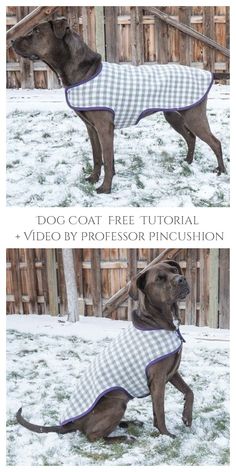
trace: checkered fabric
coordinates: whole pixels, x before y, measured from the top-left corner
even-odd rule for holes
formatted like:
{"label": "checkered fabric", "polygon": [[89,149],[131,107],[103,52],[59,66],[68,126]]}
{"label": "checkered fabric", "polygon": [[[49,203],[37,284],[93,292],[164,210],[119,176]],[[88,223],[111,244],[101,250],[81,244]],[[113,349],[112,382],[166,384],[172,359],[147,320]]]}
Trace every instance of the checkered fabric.
{"label": "checkered fabric", "polygon": [[138,123],[141,118],[157,111],[173,111],[187,109],[192,107],[203,100],[207,94],[213,82],[213,77],[210,72],[185,66],[173,64],[161,65],[143,65],[139,66],[114,64],[112,63],[103,62],[100,71],[87,81],[82,81],[78,84],[69,87],[65,89],[67,104],[76,111],[101,110],[108,110],[113,112],[114,116],[114,124],[116,128],[121,128],[130,126]]}
{"label": "checkered fabric", "polygon": [[149,392],[146,373],[148,366],[165,358],[180,350],[182,346],[182,340],[180,336],[176,331],[158,330],[149,330],[145,331],[136,328],[131,325],[121,332],[95,359],[88,367],[79,380],[78,388],[70,399],[67,407],[63,413],[61,423],[65,424],[81,417],[85,415],[92,410],[98,401],[104,394],[117,389],[126,391],[131,398],[148,396]]}

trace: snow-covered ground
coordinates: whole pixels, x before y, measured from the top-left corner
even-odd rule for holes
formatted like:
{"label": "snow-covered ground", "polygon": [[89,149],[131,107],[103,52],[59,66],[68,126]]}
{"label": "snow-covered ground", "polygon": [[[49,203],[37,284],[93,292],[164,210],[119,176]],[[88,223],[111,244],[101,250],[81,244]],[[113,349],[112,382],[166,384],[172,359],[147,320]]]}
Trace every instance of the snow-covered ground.
{"label": "snow-covered ground", "polygon": [[208,103],[208,116],[213,133],[221,140],[225,163],[228,174],[217,177],[213,171],[217,165],[215,156],[210,148],[202,141],[197,140],[194,162],[190,167],[184,160],[186,156],[186,146],[183,140],[166,122],[161,112],[140,121],[139,125],[115,131],[115,158],[116,174],[113,180],[113,186],[111,195],[97,195],[96,186],[88,183],[86,179],[92,168],[92,153],[86,127],[82,122],[66,104],[63,90],[7,90],[7,205],[12,206],[57,206],[66,207],[79,205],[85,207],[95,206],[99,207],[128,206],[140,207],[157,206],[183,207],[200,206],[229,206],[229,86],[215,85],[210,91]]}
{"label": "snow-covered ground", "polygon": [[134,427],[128,432],[138,438],[134,444],[106,444],[102,441],[90,443],[78,432],[60,436],[54,433],[46,434],[39,434],[28,431],[16,423],[15,414],[19,407],[23,405],[23,413],[30,421],[48,425],[58,423],[61,409],[79,383],[80,372],[85,369],[89,361],[123,329],[127,326],[128,322],[89,317],[81,317],[80,323],[72,324],[67,322],[62,318],[34,315],[24,316],[12,315],[7,317],[7,432],[8,436],[7,451],[7,466],[21,465],[44,466],[49,465],[96,466],[185,465],[229,465],[229,331],[183,325],[181,332],[186,340],[180,371],[195,393],[193,424],[191,429],[186,428],[181,421],[183,402],[181,394],[168,384],[166,390],[166,420],[169,430],[176,435],[175,439],[158,435],[152,424],[152,406],[150,397],[132,400],[128,405],[126,416],[129,419],[138,419],[144,422],[144,427]]}

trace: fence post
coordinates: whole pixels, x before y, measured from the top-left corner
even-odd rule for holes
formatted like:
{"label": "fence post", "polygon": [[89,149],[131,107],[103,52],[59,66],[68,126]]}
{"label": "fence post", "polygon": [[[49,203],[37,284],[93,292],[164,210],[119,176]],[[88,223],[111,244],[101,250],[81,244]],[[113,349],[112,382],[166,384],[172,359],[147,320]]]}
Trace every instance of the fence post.
{"label": "fence post", "polygon": [[219,249],[210,249],[209,266],[209,303],[208,322],[208,326],[214,328],[218,328],[218,298],[219,276],[219,270],[218,272],[219,264]]}
{"label": "fence post", "polygon": [[220,249],[219,252],[219,328],[229,328],[230,322],[229,298],[230,296],[229,290],[230,284],[229,259],[229,249]]}
{"label": "fence post", "polygon": [[[159,19],[158,17],[154,16],[155,26],[156,35],[157,55],[157,61],[159,64],[163,64],[168,63],[168,25]],[[163,7],[159,9],[162,11],[165,12],[166,9],[167,8]]]}
{"label": "fence post", "polygon": [[[191,40],[189,36],[181,32],[180,31],[179,44],[180,64],[189,65],[191,64]],[[179,21],[184,24],[188,26],[190,26],[191,16],[191,7],[179,7]]]}
{"label": "fence post", "polygon": [[142,8],[132,6],[131,8],[130,6],[131,28],[131,43],[132,59],[132,63],[135,65],[139,65],[144,63],[144,49],[143,44],[144,46],[143,29],[143,17]]}
{"label": "fence post", "polygon": [[48,67],[47,70],[47,88],[50,89],[56,89],[60,88],[60,86],[58,78],[56,74]]}
{"label": "fence post", "polygon": [[21,280],[20,268],[19,249],[9,249],[9,259],[11,262],[11,268],[12,284],[14,296],[14,306],[15,312],[20,314],[24,314],[22,299]]}
{"label": "fence post", "polygon": [[58,294],[57,277],[56,262],[56,258],[55,249],[46,249],[47,272],[48,287],[49,301],[49,311],[52,316],[57,316],[59,311],[58,308]]}
{"label": "fence post", "polygon": [[[134,249],[128,249],[127,259],[128,263],[128,269],[127,274],[128,280],[131,280],[136,274],[137,276],[137,250],[136,248]],[[132,319],[131,315],[133,310],[137,305],[137,301],[136,303],[130,296],[128,299],[128,320],[130,320]]]}
{"label": "fence post", "polygon": [[207,283],[209,275],[209,267],[208,260],[210,256],[209,250],[207,249],[200,249],[200,263],[199,276],[200,278],[199,283],[200,299],[199,322],[199,326],[207,326],[208,322],[207,318],[209,309],[209,298],[208,283]]}
{"label": "fence post", "polygon": [[27,275],[27,290],[29,298],[29,313],[33,313],[38,314],[38,310],[36,284],[36,273],[35,264],[34,249],[28,249],[25,253],[26,259],[27,269],[26,267]]}
{"label": "fence post", "polygon": [[96,6],[95,7],[95,12],[96,32],[96,51],[101,54],[102,58],[102,60],[105,60],[105,38],[104,11],[104,7]]}
{"label": "fence post", "polygon": [[63,248],[62,251],[63,264],[67,298],[68,312],[68,321],[74,323],[79,321],[79,308],[78,299],[77,284],[75,267],[73,253],[73,248]]}
{"label": "fence post", "polygon": [[[214,40],[214,11],[215,7],[207,7],[207,6],[203,8],[203,34],[209,38]],[[210,48],[206,46],[203,49],[203,63],[204,69],[206,69],[213,72],[215,69],[215,51],[211,48]]]}
{"label": "fence post", "polygon": [[100,251],[101,250],[93,248],[91,252],[91,291],[93,303],[93,307],[95,316],[101,317],[102,315],[102,306],[101,291],[102,287],[101,282],[101,277],[100,256]]}
{"label": "fence post", "polygon": [[191,249],[191,251],[186,251],[187,255],[186,266],[186,279],[190,281],[191,287],[190,294],[186,297],[185,320],[185,324],[196,325],[196,313],[197,283],[197,249]]}
{"label": "fence post", "polygon": [[105,25],[106,47],[106,60],[109,62],[114,62],[119,63],[118,43],[117,24],[117,7],[105,7]]}

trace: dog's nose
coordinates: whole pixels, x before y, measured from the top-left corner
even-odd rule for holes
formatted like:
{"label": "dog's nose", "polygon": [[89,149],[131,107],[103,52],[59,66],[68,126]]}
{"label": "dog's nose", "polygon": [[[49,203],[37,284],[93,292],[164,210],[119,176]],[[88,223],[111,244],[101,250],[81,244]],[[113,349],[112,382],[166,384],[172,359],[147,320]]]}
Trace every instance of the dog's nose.
{"label": "dog's nose", "polygon": [[185,277],[181,276],[178,278],[177,284],[178,282],[178,285],[181,285],[186,284],[186,280]]}

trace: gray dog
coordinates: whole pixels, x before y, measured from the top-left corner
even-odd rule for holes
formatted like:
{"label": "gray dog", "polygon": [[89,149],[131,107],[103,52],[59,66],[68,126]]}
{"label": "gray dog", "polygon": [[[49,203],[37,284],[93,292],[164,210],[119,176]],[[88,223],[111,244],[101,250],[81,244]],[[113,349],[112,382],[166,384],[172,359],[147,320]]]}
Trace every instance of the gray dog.
{"label": "gray dog", "polygon": [[191,426],[192,420],[193,392],[180,375],[178,371],[180,365],[183,339],[178,328],[179,321],[177,301],[185,298],[189,292],[189,287],[178,263],[168,260],[153,266],[140,275],[130,286],[130,297],[139,300],[138,309],[132,312],[132,324],[127,328],[102,351],[88,367],[79,380],[78,387],[68,403],[67,407],[62,416],[61,425],[53,426],[41,426],[30,423],[22,417],[22,408],[17,413],[17,419],[20,424],[32,431],[40,433],[55,432],[62,434],[78,430],[85,434],[89,441],[104,439],[108,442],[133,440],[125,435],[108,437],[118,426],[126,428],[129,422],[122,421],[128,402],[135,397],[144,397],[151,394],[153,410],[153,423],[160,433],[174,437],[168,430],[165,423],[165,413],[164,406],[165,386],[168,381],[184,395],[184,406],[182,418],[185,426]]}
{"label": "gray dog", "polygon": [[188,148],[186,160],[190,165],[193,160],[196,136],[207,143],[216,155],[218,165],[216,170],[219,176],[225,169],[222,156],[221,142],[211,133],[206,114],[206,107],[207,95],[213,82],[213,77],[211,73],[193,68],[171,64],[166,65],[138,66],[112,64],[101,61],[101,56],[89,48],[83,41],[80,36],[70,29],[65,17],[50,21],[41,23],[25,36],[17,38],[12,45],[15,51],[23,57],[33,60],[42,60],[57,74],[66,90],[66,96],[68,104],[81,118],[86,124],[92,147],[94,164],[93,173],[86,179],[92,183],[96,183],[100,178],[102,163],[104,163],[104,180],[101,186],[97,189],[97,193],[110,193],[114,172],[114,128],[121,128],[135,124],[144,117],[158,111],[163,111],[167,121],[186,141]]}

